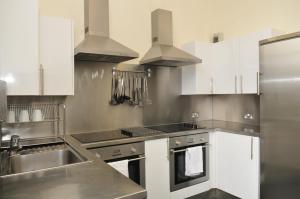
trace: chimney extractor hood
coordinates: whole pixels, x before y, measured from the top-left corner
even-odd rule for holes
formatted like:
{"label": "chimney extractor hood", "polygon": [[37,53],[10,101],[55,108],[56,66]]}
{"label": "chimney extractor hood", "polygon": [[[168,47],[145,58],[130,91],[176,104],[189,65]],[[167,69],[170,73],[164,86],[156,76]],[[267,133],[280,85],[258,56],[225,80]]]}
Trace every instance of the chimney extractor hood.
{"label": "chimney extractor hood", "polygon": [[189,65],[197,63],[201,63],[201,59],[198,58],[188,53],[173,46],[172,21],[172,12],[166,10],[158,9],[153,11],[151,15],[152,25],[152,46],[145,55],[140,62],[140,64],[145,65],[163,66],[172,67],[180,66]]}
{"label": "chimney extractor hood", "polygon": [[134,59],[138,57],[138,53],[110,38],[109,37],[109,0],[84,0],[84,16],[85,34],[85,38],[75,49],[75,60],[89,61],[104,62],[114,63],[118,63]]}

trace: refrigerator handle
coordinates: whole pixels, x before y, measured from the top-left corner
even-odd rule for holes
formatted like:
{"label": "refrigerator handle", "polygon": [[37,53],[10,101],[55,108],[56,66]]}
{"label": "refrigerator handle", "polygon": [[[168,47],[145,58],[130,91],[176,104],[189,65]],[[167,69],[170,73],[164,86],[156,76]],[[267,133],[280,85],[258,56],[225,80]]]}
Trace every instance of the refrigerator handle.
{"label": "refrigerator handle", "polygon": [[240,86],[241,94],[243,94],[243,75],[240,75]]}
{"label": "refrigerator handle", "polygon": [[212,76],[211,79],[211,94],[214,94],[214,81]]}
{"label": "refrigerator handle", "polygon": [[237,75],[235,75],[235,94],[237,94]]}

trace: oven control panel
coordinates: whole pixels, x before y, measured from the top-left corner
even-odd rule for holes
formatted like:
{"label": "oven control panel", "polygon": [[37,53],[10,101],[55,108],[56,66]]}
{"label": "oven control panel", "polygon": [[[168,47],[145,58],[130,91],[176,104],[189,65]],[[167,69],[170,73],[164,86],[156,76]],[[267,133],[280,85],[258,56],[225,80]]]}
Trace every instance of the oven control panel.
{"label": "oven control panel", "polygon": [[170,148],[177,148],[187,146],[200,144],[204,144],[209,142],[209,134],[207,133],[199,133],[201,134],[197,134],[182,136],[170,138],[169,144]]}
{"label": "oven control panel", "polygon": [[145,153],[144,144],[144,142],[139,142],[137,143],[132,143],[128,144],[111,146],[99,148],[89,149],[89,151],[90,151],[96,155],[96,157],[100,158],[103,160],[109,160],[127,157],[129,156],[142,155]]}

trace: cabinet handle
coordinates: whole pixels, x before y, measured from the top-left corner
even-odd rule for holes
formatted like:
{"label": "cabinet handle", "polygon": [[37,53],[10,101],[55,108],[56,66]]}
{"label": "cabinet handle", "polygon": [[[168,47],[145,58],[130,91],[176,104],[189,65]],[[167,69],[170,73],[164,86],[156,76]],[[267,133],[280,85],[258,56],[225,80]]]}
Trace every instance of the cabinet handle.
{"label": "cabinet handle", "polygon": [[261,73],[257,72],[257,95],[260,95],[260,81],[259,83],[260,78],[260,76],[259,78],[260,74]]}
{"label": "cabinet handle", "polygon": [[240,79],[240,84],[241,94],[243,94],[243,76],[241,74]]}
{"label": "cabinet handle", "polygon": [[40,64],[39,73],[39,91],[40,95],[44,95],[44,71],[43,66],[44,65]]}
{"label": "cabinet handle", "polygon": [[211,94],[215,93],[214,92],[214,85],[213,78],[211,78]]}
{"label": "cabinet handle", "polygon": [[251,137],[251,160],[253,160],[253,137]]}
{"label": "cabinet handle", "polygon": [[237,75],[235,75],[235,94],[237,94]]}

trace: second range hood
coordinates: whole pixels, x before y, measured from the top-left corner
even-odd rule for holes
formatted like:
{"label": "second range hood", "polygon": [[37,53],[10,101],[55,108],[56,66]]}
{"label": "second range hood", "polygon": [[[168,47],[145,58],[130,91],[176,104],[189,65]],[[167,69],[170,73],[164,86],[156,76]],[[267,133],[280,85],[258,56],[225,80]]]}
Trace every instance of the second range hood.
{"label": "second range hood", "polygon": [[134,59],[138,57],[138,53],[125,46],[114,40],[109,37],[109,0],[84,0],[84,16],[85,34],[86,32],[85,38],[75,49],[75,60],[88,61],[105,62],[114,63],[118,63]]}
{"label": "second range hood", "polygon": [[201,63],[201,59],[198,58],[188,53],[173,46],[173,41],[172,18],[172,13],[173,12],[161,9],[156,9],[158,10],[153,11],[151,15],[152,27],[152,46],[145,55],[140,62],[140,64],[144,65],[163,66],[172,67],[189,65],[197,63]]}

